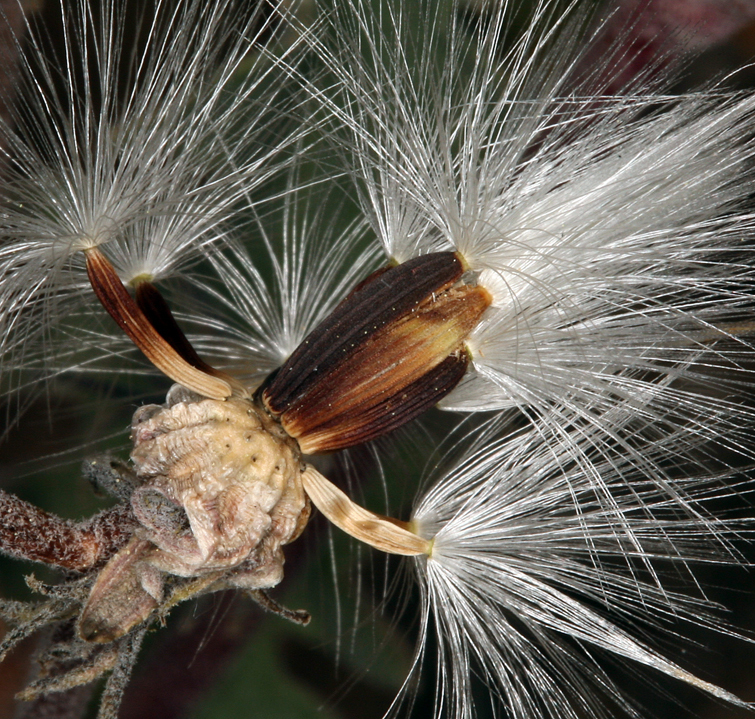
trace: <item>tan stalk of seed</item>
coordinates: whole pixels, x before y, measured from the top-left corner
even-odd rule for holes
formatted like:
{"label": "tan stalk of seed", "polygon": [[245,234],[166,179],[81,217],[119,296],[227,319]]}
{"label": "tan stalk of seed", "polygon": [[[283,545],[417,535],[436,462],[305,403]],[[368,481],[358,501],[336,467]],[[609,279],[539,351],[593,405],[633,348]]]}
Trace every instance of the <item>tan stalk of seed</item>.
{"label": "tan stalk of seed", "polygon": [[309,464],[301,476],[303,488],[312,502],[329,521],[351,536],[379,550],[392,554],[413,556],[431,553],[432,543],[410,531],[408,523],[376,514],[358,505]]}
{"label": "tan stalk of seed", "polygon": [[150,362],[172,380],[205,397],[222,401],[232,395],[231,384],[224,379],[212,376],[194,367],[181,357],[155,329],[130,295],[110,262],[97,247],[85,250],[88,276],[93,289],[103,306]]}
{"label": "tan stalk of seed", "polygon": [[200,357],[183,332],[173,315],[168,304],[156,286],[151,282],[141,275],[130,282],[135,291],[135,303],[144,314],[147,320],[171,347],[187,362],[194,368],[211,376],[221,379],[229,384],[235,397],[250,398],[250,392],[244,384],[234,377],[209,365]]}

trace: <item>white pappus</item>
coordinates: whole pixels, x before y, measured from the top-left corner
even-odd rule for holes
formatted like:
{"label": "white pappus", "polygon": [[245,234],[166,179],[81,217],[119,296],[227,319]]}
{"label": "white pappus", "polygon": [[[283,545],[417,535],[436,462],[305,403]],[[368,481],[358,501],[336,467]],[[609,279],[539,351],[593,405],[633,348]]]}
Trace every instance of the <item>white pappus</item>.
{"label": "white pappus", "polygon": [[[694,459],[669,467],[666,458],[680,438],[673,431],[641,448],[648,465],[657,460],[655,475],[647,479],[637,468],[634,456],[620,450],[596,452],[588,435],[544,437],[527,429],[502,435],[499,430],[468,439],[456,462],[429,477],[428,487],[412,510],[418,533],[433,540],[432,555],[414,560],[422,598],[422,639],[417,651],[415,672],[426,662],[434,663],[438,678],[435,696],[435,716],[475,717],[475,701],[492,706],[494,716],[559,717],[645,716],[643,705],[606,665],[606,658],[630,672],[634,662],[688,683],[720,699],[743,707],[750,705],[680,666],[668,649],[695,626],[698,634],[719,631],[744,640],[698,583],[696,570],[705,565],[736,565],[745,561],[739,540],[749,524],[715,514],[728,497],[736,506],[745,487],[730,480],[731,468],[705,474]],[[489,689],[489,698],[482,701],[473,676]],[[432,635],[439,656],[427,656],[426,644]],[[653,683],[653,671],[644,678]]]}
{"label": "white pappus", "polygon": [[[333,142],[344,159],[363,210],[388,258],[399,261],[444,250],[456,250],[494,301],[467,341],[473,367],[440,406],[446,410],[500,413],[499,435],[471,447],[455,471],[430,470],[433,484],[412,515],[422,535],[434,542],[431,554],[415,561],[424,600],[424,632],[434,625],[439,648],[436,716],[474,716],[470,677],[478,672],[503,716],[601,716],[613,710],[587,688],[599,686],[629,714],[639,710],[618,695],[585,646],[591,645],[660,670],[734,703],[739,699],[691,675],[603,616],[603,611],[658,626],[664,615],[716,627],[705,605],[668,589],[655,563],[694,564],[705,538],[731,558],[731,526],[707,516],[706,500],[731,494],[728,476],[752,462],[753,231],[752,192],[754,96],[715,88],[672,96],[649,69],[619,96],[601,93],[623,68],[622,47],[590,59],[590,44],[598,35],[584,3],[535,2],[523,22],[516,2],[489,3],[471,24],[458,3],[370,3],[355,0],[328,4],[322,32],[310,44],[331,73],[330,85],[308,85],[331,122]],[[529,418],[529,429],[508,437],[503,429],[514,408]],[[648,581],[635,574],[634,563],[643,564]]]}
{"label": "white pappus", "polygon": [[[233,3],[158,2],[150,11],[115,1],[94,6],[83,0],[59,5],[57,47],[51,40],[51,31],[30,12],[15,43],[14,96],[1,99],[10,112],[0,127],[3,178],[0,265],[0,359],[5,391],[12,393],[63,370],[95,371],[109,355],[118,354],[122,363],[132,350],[110,322],[100,326],[86,275],[83,249],[107,246],[108,255],[126,284],[140,278],[159,280],[172,277],[227,241],[227,221],[283,161],[281,151],[292,146],[304,131],[280,119],[297,111],[298,101],[276,71],[277,58],[260,48],[289,12],[286,2],[242,11]],[[292,62],[298,43],[290,38],[279,54]],[[125,35],[131,12],[136,15],[136,37]]]}
{"label": "white pappus", "polygon": [[314,46],[336,78],[323,94],[363,208],[388,257],[400,260],[444,249],[457,249],[494,301],[468,341],[474,366],[441,407],[464,411],[520,409],[539,421],[548,416],[564,425],[576,418],[612,434],[601,415],[617,399],[626,400],[638,413],[688,427],[692,436],[705,429],[689,419],[704,411],[732,413],[731,444],[736,445],[737,415],[750,413],[734,398],[750,381],[743,364],[750,351],[753,217],[750,208],[753,96],[711,91],[675,97],[638,82],[621,96],[600,95],[606,73],[622,62],[608,52],[600,67],[586,72],[581,58],[590,44],[582,3],[560,4],[546,0],[535,3],[525,27],[514,31],[516,3],[491,4],[472,33],[461,19],[459,6],[387,4],[378,15],[362,2],[336,3],[327,13],[330,32]]}

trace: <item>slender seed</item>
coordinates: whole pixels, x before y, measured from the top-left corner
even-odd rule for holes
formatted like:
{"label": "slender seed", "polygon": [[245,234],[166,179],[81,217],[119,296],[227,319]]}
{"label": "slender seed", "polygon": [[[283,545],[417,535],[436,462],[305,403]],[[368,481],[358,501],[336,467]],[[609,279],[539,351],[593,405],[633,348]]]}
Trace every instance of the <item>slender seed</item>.
{"label": "slender seed", "polygon": [[241,397],[250,397],[249,391],[240,381],[224,372],[213,367],[201,358],[189,341],[175,319],[168,304],[156,286],[143,278],[139,278],[133,283],[135,290],[136,303],[145,315],[150,323],[155,329],[182,358],[192,366],[214,377],[224,380],[232,387],[234,396]]}
{"label": "slender seed", "polygon": [[110,262],[98,248],[85,250],[89,280],[95,293],[105,309],[153,365],[174,381],[206,397],[220,400],[225,399],[232,395],[231,385],[225,380],[211,375],[187,362],[153,326],[128,292]]}
{"label": "slender seed", "polygon": [[411,531],[408,523],[374,513],[353,502],[348,496],[309,464],[302,474],[302,485],[313,504],[325,515],[328,520],[353,537],[375,548],[388,553],[408,556],[429,555],[432,550],[432,543]]}

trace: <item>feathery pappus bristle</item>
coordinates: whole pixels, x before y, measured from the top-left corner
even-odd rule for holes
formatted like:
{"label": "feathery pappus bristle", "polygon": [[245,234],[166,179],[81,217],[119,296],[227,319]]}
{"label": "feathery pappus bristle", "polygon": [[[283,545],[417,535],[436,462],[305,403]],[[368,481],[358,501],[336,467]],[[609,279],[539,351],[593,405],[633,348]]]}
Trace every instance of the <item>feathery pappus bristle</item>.
{"label": "feathery pappus bristle", "polygon": [[344,153],[365,213],[388,256],[399,260],[453,248],[492,296],[492,305],[466,341],[473,361],[463,381],[439,406],[463,412],[521,409],[536,421],[559,421],[564,427],[578,417],[613,437],[615,431],[600,418],[618,398],[658,421],[689,427],[691,442],[702,429],[693,419],[700,413],[731,413],[730,437],[710,438],[741,450],[745,442],[737,430],[752,420],[751,410],[737,398],[749,393],[754,271],[751,245],[755,222],[750,206],[755,98],[717,88],[680,96],[663,95],[658,78],[650,85],[637,81],[621,96],[599,93],[616,58],[608,51],[597,71],[584,72],[585,56],[596,33],[586,22],[585,4],[539,1],[522,29],[515,29],[513,3],[492,4],[473,31],[460,19],[456,3],[444,11],[434,3],[387,3],[379,13],[361,2],[338,3],[326,13],[330,34],[311,43],[334,77],[331,85],[315,91],[325,98],[335,141]]}
{"label": "feathery pappus bristle", "polygon": [[[161,280],[177,275],[227,241],[228,225],[240,202],[244,202],[286,162],[282,154],[306,133],[305,123],[289,124],[279,118],[296,111],[300,100],[277,78],[276,66],[284,56],[294,63],[298,42],[290,35],[273,54],[276,32],[285,30],[290,3],[244,8],[229,0],[213,4],[161,2],[135,10],[119,0],[92,6],[84,0],[57,5],[59,37],[30,14],[16,42],[15,96],[1,98],[10,113],[0,128],[3,179],[0,266],[0,359],[7,393],[20,385],[125,349],[120,339],[90,320],[101,312],[88,289],[83,250],[101,248],[124,282]],[[128,20],[137,24],[135,41],[126,36]]]}
{"label": "feathery pappus bristle", "polygon": [[180,296],[174,298],[182,320],[191,332],[193,345],[203,354],[216,357],[218,362],[254,387],[284,363],[309,333],[322,322],[355,285],[380,265],[382,254],[368,236],[366,223],[328,188],[325,176],[310,177],[311,169],[299,154],[285,174],[285,183],[279,207],[254,209],[239,216],[233,232],[229,234],[224,252],[209,255],[211,272],[187,276],[195,291],[190,304],[183,305]]}
{"label": "feathery pappus bristle", "polygon": [[[414,508],[412,522],[419,534],[432,543],[431,555],[414,560],[422,597],[421,638],[415,671],[425,662],[436,663],[435,716],[474,717],[473,676],[478,675],[490,691],[490,703],[505,715],[548,717],[601,717],[620,712],[639,718],[641,707],[602,663],[608,658],[637,663],[687,683],[722,700],[741,706],[751,706],[675,663],[661,647],[663,636],[677,640],[691,627],[737,635],[694,581],[696,567],[713,563],[737,565],[742,559],[732,541],[747,523],[728,522],[707,509],[744,488],[721,486],[721,475],[703,473],[690,462],[667,473],[686,509],[636,472],[630,457],[618,452],[596,458],[588,468],[575,462],[570,442],[557,443],[527,430],[502,438],[479,436],[470,440],[459,462],[433,481]],[[643,449],[649,459],[662,458],[668,449],[651,442]],[[592,472],[599,472],[612,506],[596,490]],[[438,648],[438,657],[425,656],[431,633]],[[675,444],[673,434],[662,443]]]}

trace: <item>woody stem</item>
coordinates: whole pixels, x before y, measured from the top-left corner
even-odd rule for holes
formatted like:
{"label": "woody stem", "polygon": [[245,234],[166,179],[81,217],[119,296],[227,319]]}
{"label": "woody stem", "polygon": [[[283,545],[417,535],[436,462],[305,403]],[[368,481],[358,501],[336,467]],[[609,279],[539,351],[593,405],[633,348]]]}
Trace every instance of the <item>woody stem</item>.
{"label": "woody stem", "polygon": [[78,523],[58,517],[12,495],[0,490],[0,552],[12,557],[78,571],[86,571],[104,562],[118,550],[130,537],[136,524],[129,505],[122,504],[103,511],[88,520]]}

